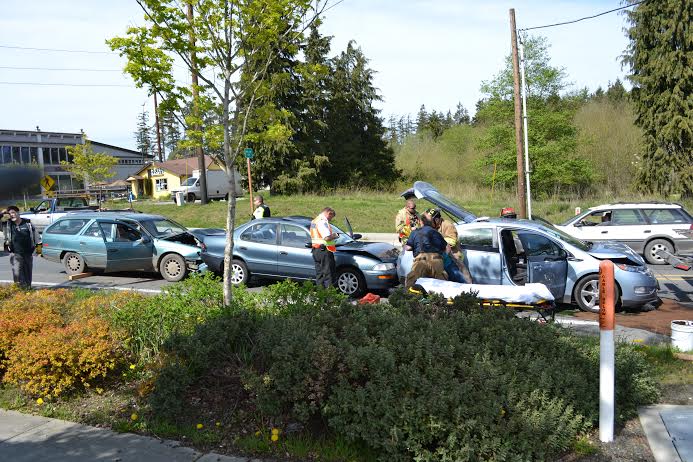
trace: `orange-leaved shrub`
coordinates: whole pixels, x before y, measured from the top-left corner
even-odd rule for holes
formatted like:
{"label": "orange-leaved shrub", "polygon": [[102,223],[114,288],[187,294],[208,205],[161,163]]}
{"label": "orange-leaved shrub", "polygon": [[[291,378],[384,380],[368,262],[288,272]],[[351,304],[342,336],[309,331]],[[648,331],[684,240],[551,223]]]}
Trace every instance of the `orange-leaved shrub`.
{"label": "orange-leaved shrub", "polygon": [[17,293],[21,291],[18,285],[14,284],[0,284],[0,301],[11,297]]}
{"label": "orange-leaved shrub", "polygon": [[6,363],[8,354],[14,346],[17,338],[22,335],[38,332],[47,327],[57,327],[62,325],[62,318],[55,308],[49,305],[29,307],[19,304],[10,303],[17,297],[15,296],[8,301],[4,301],[0,307],[0,376],[2,376]]}
{"label": "orange-leaved shrub", "polygon": [[21,335],[16,339],[14,347],[8,353],[6,364],[7,368],[2,381],[16,385],[26,392],[34,395],[57,396],[75,389],[90,387],[93,383],[101,381],[112,371],[121,365],[124,359],[124,353],[121,342],[110,328],[107,322],[99,319],[91,319],[83,321],[76,321],[64,327],[49,326],[40,331]]}

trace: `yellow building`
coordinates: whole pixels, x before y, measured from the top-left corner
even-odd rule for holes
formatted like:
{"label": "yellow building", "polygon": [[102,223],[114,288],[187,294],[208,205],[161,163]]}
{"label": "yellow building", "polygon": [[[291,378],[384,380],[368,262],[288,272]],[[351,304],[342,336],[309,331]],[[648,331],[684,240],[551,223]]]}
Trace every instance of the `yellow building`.
{"label": "yellow building", "polygon": [[[153,162],[145,166],[127,179],[131,186],[132,193],[138,198],[149,197],[156,199],[170,197],[171,191],[180,187],[182,183],[193,174],[193,171],[198,169],[198,157],[192,157],[190,158],[178,159],[161,162]],[[222,170],[209,156],[205,156],[205,166],[207,170]]]}

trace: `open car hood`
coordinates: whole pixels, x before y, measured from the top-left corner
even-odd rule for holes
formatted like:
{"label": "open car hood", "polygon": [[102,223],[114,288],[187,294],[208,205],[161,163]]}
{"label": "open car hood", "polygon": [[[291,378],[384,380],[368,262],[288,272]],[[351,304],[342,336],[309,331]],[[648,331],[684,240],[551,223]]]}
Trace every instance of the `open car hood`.
{"label": "open car hood", "polygon": [[615,261],[625,259],[630,260],[639,265],[645,265],[645,262],[642,257],[625,244],[619,242],[609,241],[604,241],[602,242],[595,242],[588,252],[589,254],[598,259],[602,260],[607,259]]}
{"label": "open car hood", "polygon": [[403,197],[412,197],[412,192],[415,197],[426,200],[430,202],[453,217],[459,222],[469,223],[474,221],[478,218],[470,212],[456,204],[451,200],[439,192],[429,183],[421,181],[417,181],[412,188],[409,189],[402,194]]}

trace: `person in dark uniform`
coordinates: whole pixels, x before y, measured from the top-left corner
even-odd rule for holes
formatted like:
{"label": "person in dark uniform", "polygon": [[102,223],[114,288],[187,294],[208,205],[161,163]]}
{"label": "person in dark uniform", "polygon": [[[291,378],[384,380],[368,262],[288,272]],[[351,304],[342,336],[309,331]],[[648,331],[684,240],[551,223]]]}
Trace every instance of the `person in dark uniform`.
{"label": "person in dark uniform", "polygon": [[10,261],[14,282],[24,289],[31,289],[33,266],[33,253],[40,254],[41,250],[41,246],[38,233],[29,220],[21,218],[18,207],[13,205],[1,212],[3,218],[10,217],[3,222],[4,243],[3,247],[5,251],[10,253]]}
{"label": "person in dark uniform", "polygon": [[447,280],[448,276],[444,268],[444,261],[443,256],[448,250],[448,244],[438,230],[442,221],[441,212],[437,209],[429,209],[422,216],[423,226],[416,229],[412,232],[407,241],[406,248],[412,248],[414,258],[411,270],[406,277],[405,286],[407,289],[413,286],[418,278],[425,277]]}
{"label": "person in dark uniform", "polygon": [[256,208],[253,213],[252,219],[268,218],[271,217],[271,212],[269,207],[264,203],[264,199],[262,195],[257,195],[253,201]]}

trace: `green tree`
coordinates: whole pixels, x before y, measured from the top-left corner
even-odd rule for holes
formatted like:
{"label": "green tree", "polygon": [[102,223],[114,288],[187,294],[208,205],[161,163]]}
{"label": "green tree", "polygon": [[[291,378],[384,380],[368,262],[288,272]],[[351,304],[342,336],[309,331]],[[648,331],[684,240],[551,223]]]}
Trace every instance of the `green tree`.
{"label": "green tree", "polygon": [[144,155],[150,155],[153,153],[154,145],[152,138],[152,128],[149,124],[149,115],[147,111],[143,110],[137,117],[137,129],[134,133],[136,142],[137,150]]}
{"label": "green tree", "polygon": [[[525,38],[525,53],[528,70],[528,90],[527,109],[529,119],[528,132],[531,186],[534,194],[541,195],[566,192],[580,193],[588,188],[595,174],[588,161],[576,155],[578,134],[573,121],[576,111],[588,96],[583,91],[575,95],[562,97],[557,93],[567,86],[563,70],[551,67],[547,41],[540,37]],[[488,128],[479,143],[485,154],[478,161],[482,182],[489,185],[496,184],[511,188],[516,184],[517,172],[514,124],[514,107],[512,99],[512,73],[511,60],[507,57],[505,68],[489,82],[484,82],[481,88],[487,97],[478,103],[475,118],[476,123],[484,125]]]}
{"label": "green tree", "polygon": [[114,157],[101,153],[94,152],[91,143],[85,136],[83,144],[79,144],[72,146],[66,146],[68,156],[72,158],[72,162],[61,161],[62,167],[84,183],[85,187],[90,184],[101,183],[115,175],[113,169],[119,161]]}
{"label": "green tree", "polygon": [[[210,146],[211,150],[206,150],[227,173],[232,188],[235,181],[235,166],[246,144],[248,114],[253,110],[256,100],[267,87],[268,71],[277,57],[271,52],[292,36],[300,37],[305,29],[325,7],[326,1],[320,0],[315,4],[310,0],[184,0],[136,0],[145,12],[145,26],[128,28],[126,37],[118,37],[107,41],[112,48],[129,59],[125,69],[139,86],[145,86],[165,94],[164,101],[179,101],[191,93],[189,88],[176,86],[171,70],[174,57],[183,62],[200,80],[200,90],[205,94],[200,99],[201,113],[213,112],[219,119],[219,123],[203,126],[203,119],[196,113],[186,117],[187,129],[186,136],[191,143]],[[225,251],[224,302],[229,305],[232,300],[231,270],[236,202],[234,194],[228,204],[227,225],[227,242]],[[259,55],[264,62],[254,61]],[[196,131],[189,127],[202,127]],[[253,73],[243,73],[247,69]]]}
{"label": "green tree", "polygon": [[379,111],[372,105],[381,98],[373,84],[373,72],[368,66],[368,60],[352,40],[347,46],[346,50],[331,61],[331,77],[328,83],[329,99],[325,118],[327,127],[325,151],[329,160],[329,165],[325,166],[320,176],[324,187],[330,188],[340,184],[361,185],[376,187],[389,184],[400,175],[394,164],[394,153],[385,140],[385,129],[379,116]]}
{"label": "green tree", "polygon": [[626,13],[630,26],[626,32],[630,42],[623,61],[630,67],[631,73],[628,78],[634,85],[631,95],[636,115],[636,123],[644,131],[644,146],[638,184],[641,190],[648,192],[693,194],[693,29],[693,0],[660,0],[642,2]]}
{"label": "green tree", "polygon": [[471,123],[471,119],[468,110],[463,106],[461,102],[458,102],[455,112],[453,116],[453,121],[456,125],[469,124]]}

